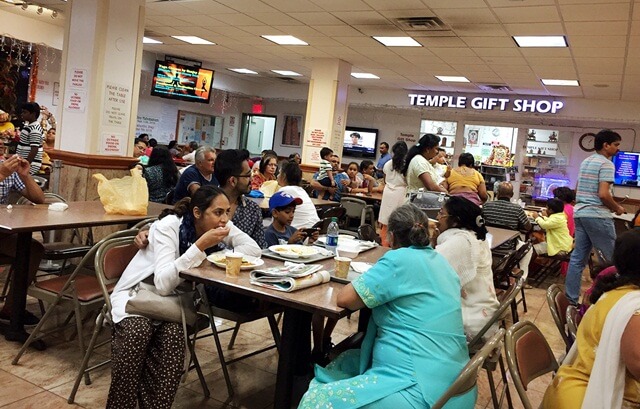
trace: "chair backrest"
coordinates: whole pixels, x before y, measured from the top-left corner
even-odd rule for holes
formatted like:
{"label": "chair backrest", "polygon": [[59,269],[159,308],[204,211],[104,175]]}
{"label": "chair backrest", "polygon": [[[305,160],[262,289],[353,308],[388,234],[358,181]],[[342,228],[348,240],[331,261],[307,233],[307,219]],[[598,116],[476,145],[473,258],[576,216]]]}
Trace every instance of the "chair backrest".
{"label": "chair backrest", "polygon": [[571,344],[572,343],[567,334],[566,321],[566,317],[567,309],[570,303],[563,290],[562,287],[557,284],[552,284],[548,289],[546,295],[548,305],[555,323],[566,345],[567,349],[570,348]]}
{"label": "chair backrest", "polygon": [[173,204],[173,202],[175,194],[175,190],[171,189],[167,194],[164,200],[164,203],[167,204]]}
{"label": "chair backrest", "polygon": [[521,278],[517,281],[512,279],[509,287],[500,298],[500,304],[498,308],[494,313],[491,318],[487,321],[483,327],[468,344],[469,351],[472,353],[482,345],[485,336],[489,330],[493,327],[496,322],[504,321],[508,310],[524,284],[525,280]]}
{"label": "chair backrest", "polygon": [[576,306],[572,305],[568,305],[566,312],[566,317],[567,329],[573,343],[577,336],[577,329],[582,318]]}
{"label": "chair backrest", "polygon": [[[493,278],[496,289],[501,288],[506,288],[509,282],[510,272],[513,268],[515,266],[514,261],[518,251],[513,250],[503,256],[499,263],[493,268]],[[511,270],[508,268],[511,267]]]}
{"label": "chair backrest", "polygon": [[359,199],[350,197],[341,197],[341,204],[345,211],[345,215],[350,218],[360,218],[364,209],[366,208],[367,204],[364,200]]}
{"label": "chair backrest", "polygon": [[96,244],[92,250],[95,250],[95,257],[94,264],[96,275],[102,291],[109,314],[111,310],[111,305],[108,286],[118,281],[118,280],[138,250],[133,241],[138,230],[131,229],[120,232],[117,232],[107,237]]}
{"label": "chair backrest", "polygon": [[358,238],[361,240],[370,241],[374,241],[379,244],[381,243],[381,239],[372,225],[368,224],[364,224],[358,227]]}
{"label": "chair backrest", "polygon": [[505,349],[509,371],[522,402],[525,409],[533,409],[526,393],[527,387],[532,380],[547,373],[557,371],[559,366],[555,357],[544,336],[536,326],[529,321],[520,321],[509,328],[506,333],[505,338]]}
{"label": "chair backrest", "polygon": [[335,217],[337,218],[339,223],[342,222],[342,221],[345,216],[347,211],[344,207],[340,206],[334,206],[325,210],[322,214],[321,219]]}
{"label": "chair backrest", "polygon": [[[66,203],[66,200],[61,196],[57,194],[48,192],[44,192],[44,203],[46,204],[59,203]],[[32,203],[31,201],[26,198],[27,197],[21,196],[16,203],[16,204],[21,205]]]}
{"label": "chair backrest", "polygon": [[150,223],[152,223],[158,220],[158,217],[152,217],[143,220],[137,223],[133,226],[132,225],[132,229],[139,229],[145,226]]}
{"label": "chair backrest", "polygon": [[454,382],[444,393],[431,407],[433,409],[442,409],[451,398],[467,393],[476,385],[478,373],[486,359],[491,356],[499,354],[502,347],[505,330],[500,328],[491,338],[473,357],[462,370]]}

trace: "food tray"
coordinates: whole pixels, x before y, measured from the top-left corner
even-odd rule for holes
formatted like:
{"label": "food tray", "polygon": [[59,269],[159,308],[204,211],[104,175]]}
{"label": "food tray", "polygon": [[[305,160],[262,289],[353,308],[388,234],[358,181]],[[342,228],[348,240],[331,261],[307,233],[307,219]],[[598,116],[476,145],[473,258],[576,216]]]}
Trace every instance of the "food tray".
{"label": "food tray", "polygon": [[295,259],[284,257],[267,249],[262,249],[262,256],[282,261],[286,261],[290,262],[307,264],[329,259],[333,258],[335,256],[332,254],[327,254],[319,253],[314,255],[307,258],[301,258]]}

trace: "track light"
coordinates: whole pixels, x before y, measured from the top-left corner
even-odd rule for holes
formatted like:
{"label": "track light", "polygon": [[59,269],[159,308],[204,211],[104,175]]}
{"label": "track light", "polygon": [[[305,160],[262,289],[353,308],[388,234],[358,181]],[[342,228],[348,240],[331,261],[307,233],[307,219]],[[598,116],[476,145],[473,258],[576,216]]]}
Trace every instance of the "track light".
{"label": "track light", "polygon": [[26,2],[22,4],[21,7],[23,10],[27,10],[28,9],[28,5]]}
{"label": "track light", "polygon": [[40,15],[43,13],[43,6],[42,8],[41,6],[37,8],[37,14]]}
{"label": "track light", "polygon": [[54,19],[58,16],[58,12],[55,10],[53,10],[51,16],[52,19]]}

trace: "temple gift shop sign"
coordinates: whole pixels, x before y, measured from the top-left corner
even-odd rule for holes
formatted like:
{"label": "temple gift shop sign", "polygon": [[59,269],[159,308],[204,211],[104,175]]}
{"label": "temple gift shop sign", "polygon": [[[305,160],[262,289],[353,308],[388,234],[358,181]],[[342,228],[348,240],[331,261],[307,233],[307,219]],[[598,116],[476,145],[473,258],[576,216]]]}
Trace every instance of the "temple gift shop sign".
{"label": "temple gift shop sign", "polygon": [[412,146],[413,145],[417,142],[419,138],[415,133],[411,132],[407,132],[397,131],[396,134],[396,140],[398,141],[402,141],[406,142],[408,146]]}
{"label": "temple gift shop sign", "polygon": [[470,108],[478,110],[492,110],[496,109],[501,111],[526,112],[545,114],[555,114],[563,108],[565,104],[561,101],[541,99],[519,99],[488,97],[479,97],[469,98],[465,96],[442,95],[420,94],[408,94],[411,105],[418,106],[447,108],[464,109]]}

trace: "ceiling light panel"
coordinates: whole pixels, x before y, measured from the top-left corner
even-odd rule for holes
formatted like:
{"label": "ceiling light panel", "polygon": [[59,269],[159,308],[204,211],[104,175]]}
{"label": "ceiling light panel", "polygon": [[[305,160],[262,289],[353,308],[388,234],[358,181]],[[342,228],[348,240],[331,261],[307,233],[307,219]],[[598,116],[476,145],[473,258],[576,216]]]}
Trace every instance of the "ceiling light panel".
{"label": "ceiling light panel", "polygon": [[298,73],[293,71],[283,70],[270,70],[273,72],[280,75],[287,76],[302,76],[302,75]]}
{"label": "ceiling light panel", "polygon": [[576,80],[570,80],[550,79],[543,79],[541,80],[544,85],[551,86],[569,86],[578,87],[580,83]]}
{"label": "ceiling light panel", "polygon": [[351,73],[351,76],[355,78],[362,79],[379,79],[381,78],[376,75],[371,73]]}
{"label": "ceiling light panel", "polygon": [[188,42],[186,43],[197,45],[215,45],[215,43],[209,41],[196,36],[171,36],[171,37],[181,41]]}
{"label": "ceiling light panel", "polygon": [[438,75],[434,76],[441,81],[446,82],[448,82],[469,83],[470,82],[466,77],[460,76],[436,76]]}
{"label": "ceiling light panel", "polygon": [[407,36],[399,37],[389,37],[373,36],[373,38],[382,44],[388,47],[422,47],[422,45],[411,37],[405,37]]}
{"label": "ceiling light panel", "polygon": [[305,46],[309,45],[309,44],[293,36],[289,35],[262,35],[261,37],[280,45],[301,45]]}
{"label": "ceiling light panel", "polygon": [[568,47],[565,36],[513,36],[513,38],[519,47]]}
{"label": "ceiling light panel", "polygon": [[242,74],[248,74],[257,75],[258,73],[252,70],[251,70],[244,68],[228,68],[228,70],[234,71],[234,72]]}
{"label": "ceiling light panel", "polygon": [[163,42],[147,37],[143,37],[143,44],[163,44]]}

